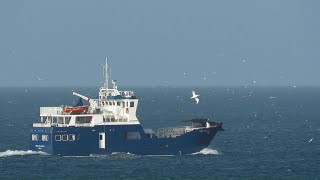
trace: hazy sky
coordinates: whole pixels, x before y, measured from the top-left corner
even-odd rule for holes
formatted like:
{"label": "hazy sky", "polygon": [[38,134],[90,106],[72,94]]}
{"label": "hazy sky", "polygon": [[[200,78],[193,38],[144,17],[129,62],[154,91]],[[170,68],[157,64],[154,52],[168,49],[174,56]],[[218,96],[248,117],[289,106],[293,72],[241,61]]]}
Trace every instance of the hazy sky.
{"label": "hazy sky", "polygon": [[[118,79],[118,86],[131,85],[246,85],[320,85],[320,0],[292,0],[232,0],[209,1],[169,0],[157,1],[147,0],[83,1],[85,0],[69,1],[64,0],[56,1],[31,1],[0,0],[0,86],[84,86],[99,85],[102,80],[101,67],[107,55],[112,66],[112,79]],[[36,77],[43,79],[38,81]]]}

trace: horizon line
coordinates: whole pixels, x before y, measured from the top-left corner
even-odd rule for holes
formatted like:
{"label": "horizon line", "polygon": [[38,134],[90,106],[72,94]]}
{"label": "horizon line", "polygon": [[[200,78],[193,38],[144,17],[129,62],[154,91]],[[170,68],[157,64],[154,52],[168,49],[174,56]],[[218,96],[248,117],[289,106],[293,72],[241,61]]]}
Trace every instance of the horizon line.
{"label": "horizon line", "polygon": [[[294,85],[296,86],[290,85],[245,85],[213,85],[178,85],[174,86],[158,85],[124,85],[121,87],[166,87],[170,88],[185,87],[226,87],[251,87],[249,88],[256,87],[290,87],[294,88],[303,87],[320,87],[320,85]],[[0,84],[0,88],[53,88],[58,87],[56,88],[75,87],[95,87],[100,88],[100,86],[90,85],[85,86],[81,85],[39,85],[23,86],[19,85],[7,86],[1,86]]]}

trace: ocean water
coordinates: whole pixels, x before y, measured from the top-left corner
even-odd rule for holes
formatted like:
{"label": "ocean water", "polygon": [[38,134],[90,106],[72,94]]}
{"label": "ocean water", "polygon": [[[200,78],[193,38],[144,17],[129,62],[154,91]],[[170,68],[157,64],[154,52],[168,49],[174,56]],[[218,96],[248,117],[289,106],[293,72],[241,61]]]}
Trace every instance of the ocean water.
{"label": "ocean water", "polygon": [[[34,88],[8,88],[0,87],[0,179],[291,179],[320,179],[320,87],[202,87],[193,89],[192,87],[130,87],[139,98],[138,117],[144,127],[153,129],[183,125],[180,120],[203,117],[207,117],[211,120],[224,122],[224,131],[217,134],[208,148],[194,154],[181,156],[141,156],[124,153],[116,153],[111,155],[83,157],[64,157],[48,155],[44,153],[28,151],[28,132],[33,122],[39,122],[39,106],[48,106],[71,105],[78,100],[71,95],[73,90],[91,97],[97,96],[97,88],[92,87],[70,88]],[[200,102],[197,106],[190,98],[192,89],[200,95]]]}

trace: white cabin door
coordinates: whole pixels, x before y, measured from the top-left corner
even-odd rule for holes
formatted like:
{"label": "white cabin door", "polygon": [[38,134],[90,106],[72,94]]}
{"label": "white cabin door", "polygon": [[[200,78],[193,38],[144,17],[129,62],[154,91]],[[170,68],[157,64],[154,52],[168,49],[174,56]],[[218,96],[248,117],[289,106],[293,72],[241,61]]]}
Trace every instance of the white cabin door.
{"label": "white cabin door", "polygon": [[101,149],[105,149],[105,133],[103,132],[104,133],[99,133],[99,148]]}

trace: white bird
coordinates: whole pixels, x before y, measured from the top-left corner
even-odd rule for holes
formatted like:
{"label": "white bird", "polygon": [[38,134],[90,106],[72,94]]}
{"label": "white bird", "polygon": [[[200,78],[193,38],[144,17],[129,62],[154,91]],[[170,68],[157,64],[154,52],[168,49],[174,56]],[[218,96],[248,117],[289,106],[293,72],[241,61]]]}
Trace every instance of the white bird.
{"label": "white bird", "polygon": [[192,91],[192,97],[189,99],[195,99],[197,105],[199,102],[199,97],[198,99],[199,95],[195,94],[195,91]]}
{"label": "white bird", "polygon": [[42,81],[46,79],[42,78],[41,78],[37,76],[35,76],[35,79],[39,80],[37,81]]}
{"label": "white bird", "polygon": [[310,144],[312,142],[314,138],[311,138],[309,141]]}

